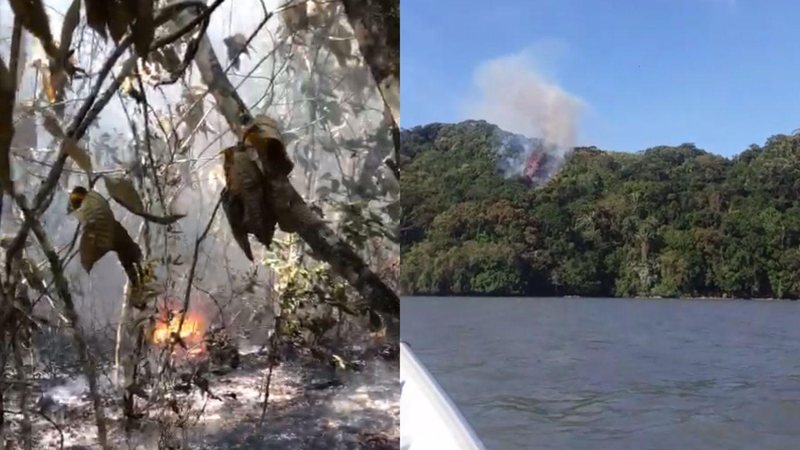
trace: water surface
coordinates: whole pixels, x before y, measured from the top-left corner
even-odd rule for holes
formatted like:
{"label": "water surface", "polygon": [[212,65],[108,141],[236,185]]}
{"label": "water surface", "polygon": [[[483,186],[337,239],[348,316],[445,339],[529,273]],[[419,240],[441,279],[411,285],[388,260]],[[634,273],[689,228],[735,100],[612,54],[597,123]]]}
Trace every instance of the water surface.
{"label": "water surface", "polygon": [[800,449],[800,302],[778,302],[699,300],[422,298],[403,298],[401,322],[403,339],[408,342],[461,409],[489,449],[769,449]]}

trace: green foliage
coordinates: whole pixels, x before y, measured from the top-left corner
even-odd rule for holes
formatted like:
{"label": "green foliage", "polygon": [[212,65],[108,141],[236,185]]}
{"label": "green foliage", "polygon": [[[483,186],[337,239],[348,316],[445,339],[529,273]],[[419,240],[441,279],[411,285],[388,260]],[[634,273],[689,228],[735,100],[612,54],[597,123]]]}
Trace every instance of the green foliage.
{"label": "green foliage", "polygon": [[272,269],[275,275],[273,287],[276,303],[273,307],[275,314],[281,318],[279,338],[298,347],[314,349],[322,345],[340,323],[344,315],[353,316],[362,315],[360,308],[351,301],[352,291],[344,281],[331,275],[330,270],[325,264],[316,263],[305,265],[301,263],[301,253],[294,236],[290,236],[287,242],[275,241],[275,248],[265,260],[265,264]]}
{"label": "green foliage", "polygon": [[513,148],[511,135],[484,121],[469,121],[451,125],[435,124],[402,131],[401,244],[403,263],[400,286],[406,294],[657,296],[720,296],[800,298],[800,169],[800,137],[780,135],[770,138],[763,147],[753,146],[731,160],[708,153],[690,144],[657,147],[637,153],[604,152],[595,148],[577,148],[557,174],[542,188],[531,188],[513,177],[505,177],[499,169]]}

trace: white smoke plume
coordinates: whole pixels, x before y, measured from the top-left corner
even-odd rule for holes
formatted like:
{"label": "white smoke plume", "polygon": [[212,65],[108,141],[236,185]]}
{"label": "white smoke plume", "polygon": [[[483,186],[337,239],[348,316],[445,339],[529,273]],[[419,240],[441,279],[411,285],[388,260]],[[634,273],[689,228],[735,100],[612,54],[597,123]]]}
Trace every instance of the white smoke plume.
{"label": "white smoke plume", "polygon": [[[543,140],[545,152],[560,163],[576,144],[580,117],[585,106],[585,102],[562,88],[538,69],[533,53],[529,49],[524,51],[484,62],[474,72],[474,85],[477,91],[477,98],[467,104],[466,112],[468,116],[483,119],[507,131]],[[522,167],[514,167],[511,172],[522,172]],[[525,150],[528,155],[535,149],[529,148]],[[527,156],[522,158],[523,165]]]}

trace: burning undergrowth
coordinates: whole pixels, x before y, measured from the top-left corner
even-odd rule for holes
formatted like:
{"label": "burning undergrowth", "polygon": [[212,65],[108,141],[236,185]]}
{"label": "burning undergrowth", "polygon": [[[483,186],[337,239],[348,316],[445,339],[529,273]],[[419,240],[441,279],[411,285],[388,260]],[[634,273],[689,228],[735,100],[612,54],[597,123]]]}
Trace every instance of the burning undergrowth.
{"label": "burning undergrowth", "polygon": [[[139,368],[141,381],[133,390],[136,396],[135,422],[119,400],[120,389],[114,379],[114,364],[105,353],[97,356],[101,360],[99,379],[112,448],[177,449],[346,448],[397,448],[399,424],[399,394],[396,346],[388,345],[381,333],[364,333],[367,319],[347,319],[352,332],[346,333],[336,321],[322,320],[337,314],[335,309],[318,304],[310,313],[307,306],[284,310],[283,323],[294,328],[284,330],[280,340],[273,341],[274,331],[260,336],[254,329],[273,321],[226,316],[211,295],[195,294],[185,312],[182,298],[164,295],[155,302],[145,334],[145,355]],[[34,367],[29,370],[32,376],[27,404],[32,416],[31,437],[39,448],[99,448],[87,378],[71,363],[55,368]],[[335,301],[318,277],[326,272],[309,271],[308,285],[290,287],[294,302]],[[22,425],[22,418],[7,409],[6,439],[11,441]],[[6,386],[4,404],[19,405],[21,390]],[[15,374],[10,369],[3,379],[12,380]],[[269,393],[265,409],[265,392]],[[338,293],[337,284],[330,285]]]}
{"label": "burning undergrowth", "polygon": [[210,309],[207,305],[208,301],[200,301],[206,297],[199,297],[190,303],[189,309],[184,312],[182,306],[182,301],[175,297],[164,297],[158,302],[156,312],[153,319],[154,323],[149,342],[158,347],[171,350],[173,358],[183,358],[202,357],[207,354],[206,335],[209,330]]}

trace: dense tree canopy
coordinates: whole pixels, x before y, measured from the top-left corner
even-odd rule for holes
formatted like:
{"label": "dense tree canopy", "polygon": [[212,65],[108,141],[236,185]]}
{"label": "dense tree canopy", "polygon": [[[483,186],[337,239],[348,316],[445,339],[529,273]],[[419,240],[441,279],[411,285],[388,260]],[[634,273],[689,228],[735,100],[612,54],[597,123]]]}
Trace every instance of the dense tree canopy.
{"label": "dense tree canopy", "polygon": [[402,185],[402,289],[408,294],[643,296],[715,296],[800,298],[800,136],[774,135],[761,147],[755,145],[730,159],[708,153],[689,144],[655,147],[636,153],[607,152],[593,148],[576,148],[556,175],[544,187],[532,188],[514,178],[506,178],[499,168],[515,137],[484,121],[469,121],[457,124],[433,124],[402,131],[403,180]]}

